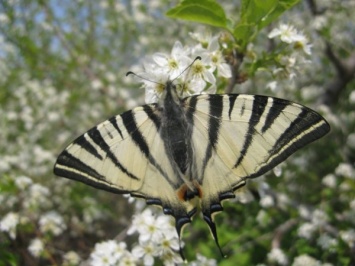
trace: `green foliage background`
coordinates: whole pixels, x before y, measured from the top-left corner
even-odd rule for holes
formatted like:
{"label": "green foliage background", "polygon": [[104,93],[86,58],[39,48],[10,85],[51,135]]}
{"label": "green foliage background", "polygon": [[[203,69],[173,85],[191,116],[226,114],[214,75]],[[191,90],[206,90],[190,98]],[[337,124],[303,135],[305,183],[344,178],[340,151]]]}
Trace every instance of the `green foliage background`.
{"label": "green foliage background", "polygon": [[[269,173],[262,179],[270,185],[264,192],[274,198],[276,205],[266,208],[261,206],[258,200],[245,204],[238,202],[226,202],[224,212],[216,217],[220,242],[229,259],[222,259],[202,219],[197,219],[185,230],[184,239],[188,258],[193,259],[197,252],[217,260],[220,265],[278,265],[267,258],[271,248],[283,249],[291,265],[295,258],[303,254],[311,256],[321,264],[340,265],[355,265],[355,175],[354,168],[355,154],[354,43],[355,24],[354,19],[355,5],[350,1],[283,0],[185,1],[172,3],[168,1],[115,1],[111,0],[93,1],[39,1],[0,0],[0,219],[10,212],[15,212],[27,220],[16,228],[16,238],[12,239],[6,232],[0,232],[0,265],[62,265],[63,253],[73,250],[86,260],[97,241],[114,238],[129,227],[133,211],[125,198],[97,190],[78,183],[56,177],[51,172],[58,153],[74,138],[106,118],[143,103],[143,92],[125,78],[125,72],[136,69],[144,57],[155,52],[169,52],[175,41],[190,43],[189,32],[211,31],[216,34],[227,31],[231,50],[239,60],[233,67],[235,77],[245,77],[246,83],[233,83],[233,92],[267,94],[298,102],[319,110],[331,124],[332,130],[328,136],[297,153],[280,167],[281,177],[276,177],[274,172]],[[299,68],[293,81],[272,75],[272,67],[279,64],[283,53],[267,37],[268,32],[282,22],[289,23],[304,31],[313,44],[312,54],[306,59],[312,61]],[[41,216],[51,210],[57,210],[64,218],[67,230],[57,236],[40,232],[38,222]],[[19,189],[15,183],[20,176],[27,176],[50,191],[45,198],[30,203],[31,191]],[[326,213],[327,218],[308,239],[300,237],[297,232],[303,224],[312,221],[315,209]],[[31,240],[36,237],[43,239],[47,246],[39,258],[32,257],[27,248]],[[324,249],[319,241],[324,233],[337,241]],[[336,177],[336,185],[330,188],[322,181],[329,173]],[[281,88],[273,91],[265,85],[276,80]],[[347,241],[341,234],[353,230],[354,237]],[[301,207],[309,211],[309,217],[300,215]],[[127,244],[134,243],[133,239],[126,237]],[[340,171],[345,164],[350,171]],[[280,201],[280,195],[287,199],[286,203]]]}

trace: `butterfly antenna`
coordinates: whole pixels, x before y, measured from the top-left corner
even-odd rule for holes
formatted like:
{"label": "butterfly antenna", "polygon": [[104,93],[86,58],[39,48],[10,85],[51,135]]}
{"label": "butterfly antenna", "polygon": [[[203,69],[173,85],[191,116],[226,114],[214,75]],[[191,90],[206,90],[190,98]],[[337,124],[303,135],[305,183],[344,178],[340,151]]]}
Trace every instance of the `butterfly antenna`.
{"label": "butterfly antenna", "polygon": [[133,75],[143,80],[147,81],[160,85],[165,85],[158,82],[154,81],[139,75],[131,71],[130,71],[126,73],[126,76]]}
{"label": "butterfly antenna", "polygon": [[189,71],[191,70],[191,66],[196,62],[194,61],[201,60],[203,59],[199,56],[197,56],[182,72],[176,77],[171,81],[173,81],[180,77],[184,72],[185,74],[185,71],[189,70]]}

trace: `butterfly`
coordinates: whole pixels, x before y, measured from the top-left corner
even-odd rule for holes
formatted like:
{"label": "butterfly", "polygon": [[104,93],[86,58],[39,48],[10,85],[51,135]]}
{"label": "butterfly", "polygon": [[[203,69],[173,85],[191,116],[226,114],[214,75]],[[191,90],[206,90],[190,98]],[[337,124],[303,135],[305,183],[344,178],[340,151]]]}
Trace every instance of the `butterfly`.
{"label": "butterfly", "polygon": [[[191,222],[192,217],[196,214],[198,205],[217,245],[223,255],[218,240],[216,227],[213,215],[223,210],[222,201],[234,198],[236,193],[246,184],[247,180],[262,175],[280,163],[303,146],[325,135],[330,130],[330,126],[323,117],[316,112],[302,105],[278,98],[257,95],[235,94],[205,94],[182,97],[173,81],[166,81],[161,99],[158,103],[142,105],[106,120],[79,137],[60,154],[54,166],[54,173],[59,176],[79,181],[96,188],[119,194],[130,194],[131,196],[145,199],[147,204],[161,206],[164,213],[175,217],[175,226],[180,240],[185,225]],[[180,255],[184,257],[180,246]]]}

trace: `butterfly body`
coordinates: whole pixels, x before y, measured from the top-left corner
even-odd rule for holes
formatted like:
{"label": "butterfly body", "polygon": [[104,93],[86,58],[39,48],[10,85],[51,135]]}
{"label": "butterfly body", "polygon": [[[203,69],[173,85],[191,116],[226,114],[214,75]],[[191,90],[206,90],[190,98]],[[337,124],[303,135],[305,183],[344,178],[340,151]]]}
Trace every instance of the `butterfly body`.
{"label": "butterfly body", "polygon": [[141,106],[111,118],[96,126],[78,138],[59,155],[54,170],[57,175],[80,181],[95,187],[116,193],[129,193],[133,196],[146,199],[147,204],[161,205],[165,214],[175,217],[177,231],[180,237],[183,226],[190,222],[197,209],[198,204],[217,244],[219,246],[213,215],[223,210],[221,201],[235,197],[235,192],[246,184],[246,180],[263,174],[284,160],[298,149],[326,134],[330,129],[328,124],[318,113],[304,106],[280,99],[266,96],[234,94],[219,95],[215,94],[196,95],[184,98],[180,97],[176,87],[172,82],[167,81],[161,100],[157,103]]}

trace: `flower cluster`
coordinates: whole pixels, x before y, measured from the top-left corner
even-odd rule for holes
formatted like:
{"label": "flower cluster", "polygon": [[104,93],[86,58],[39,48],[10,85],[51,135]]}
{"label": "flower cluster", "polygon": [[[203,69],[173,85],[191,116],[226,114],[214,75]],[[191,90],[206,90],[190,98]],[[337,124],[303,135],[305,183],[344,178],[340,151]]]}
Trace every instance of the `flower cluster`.
{"label": "flower cluster", "polygon": [[[127,232],[128,235],[139,233],[138,242],[133,247],[130,252],[125,242],[118,242],[114,240],[110,240],[96,244],[94,251],[90,254],[91,265],[105,266],[116,265],[135,265],[139,264],[148,265],[153,265],[158,261],[163,262],[164,265],[175,265],[183,262],[178,252],[179,248],[179,239],[175,227],[173,226],[169,217],[160,213],[159,215],[153,214],[152,210],[148,208],[134,216],[131,226]],[[201,265],[198,263],[202,262],[206,265],[216,265],[215,260],[209,260],[199,254],[197,256],[197,261],[192,261],[190,265]]]}
{"label": "flower cluster", "polygon": [[[170,55],[163,53],[155,53],[143,63],[144,67],[144,72],[140,75],[144,77],[143,81],[146,92],[146,103],[150,103],[157,102],[161,96],[164,90],[165,84],[167,80],[174,80],[180,87],[182,96],[186,96],[192,94],[201,93],[207,90],[211,93],[216,92],[216,76],[227,78],[231,78],[231,71],[229,66],[225,61],[222,54],[222,50],[218,40],[218,36],[210,37],[194,46],[183,46],[179,41],[175,42]],[[198,56],[202,60],[195,60]]]}
{"label": "flower cluster", "polygon": [[145,264],[149,263],[154,261],[153,257],[158,256],[176,263],[182,262],[180,256],[177,252],[179,249],[179,243],[178,236],[174,227],[170,221],[170,217],[163,215],[155,216],[149,208],[134,216],[131,228],[127,232],[129,235],[137,232],[139,235],[138,244],[131,252],[144,259]]}
{"label": "flower cluster", "polygon": [[[301,32],[297,30],[294,26],[287,24],[280,24],[279,27],[273,29],[268,35],[269,38],[275,40],[279,39],[282,42],[275,45],[274,50],[275,56],[272,57],[272,61],[274,61],[274,66],[271,67],[273,76],[279,79],[293,79],[296,75],[302,65],[309,63],[309,61],[305,59],[305,55],[311,55],[311,49],[312,45],[309,42],[308,38]],[[273,80],[267,85],[271,90],[275,91],[277,85],[277,81]]]}
{"label": "flower cluster", "polygon": [[270,38],[274,38],[279,37],[282,42],[289,44],[293,44],[295,49],[302,49],[306,54],[310,55],[311,53],[311,46],[312,46],[309,42],[306,36],[302,33],[298,31],[294,28],[294,26],[286,24],[280,24],[280,26],[279,27],[274,29],[269,33],[268,37]]}

